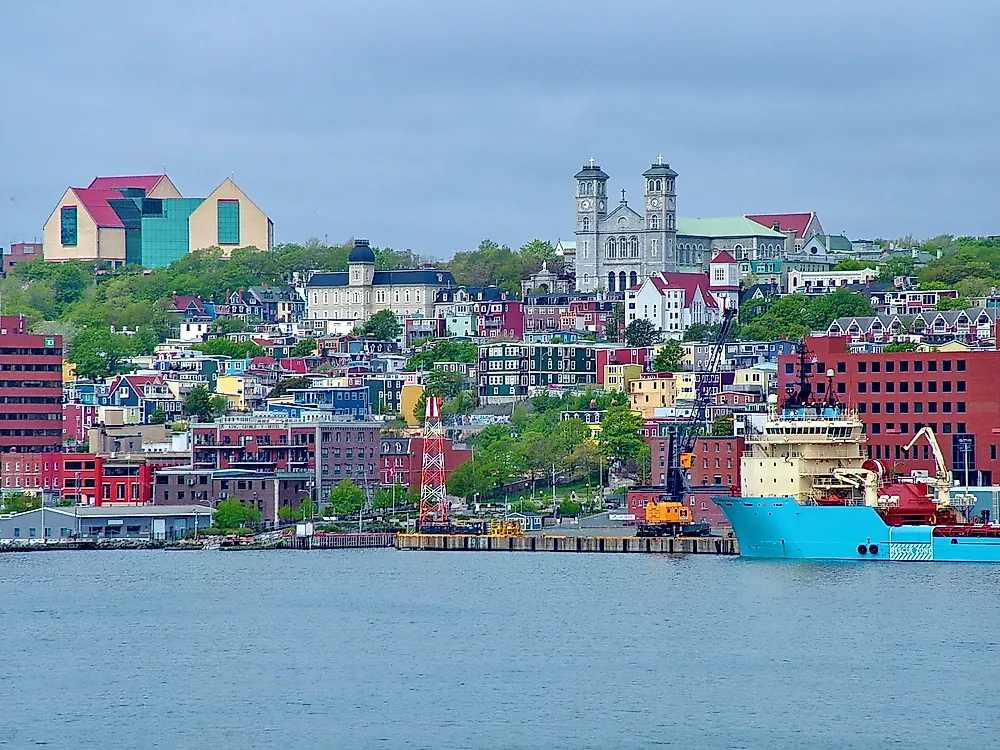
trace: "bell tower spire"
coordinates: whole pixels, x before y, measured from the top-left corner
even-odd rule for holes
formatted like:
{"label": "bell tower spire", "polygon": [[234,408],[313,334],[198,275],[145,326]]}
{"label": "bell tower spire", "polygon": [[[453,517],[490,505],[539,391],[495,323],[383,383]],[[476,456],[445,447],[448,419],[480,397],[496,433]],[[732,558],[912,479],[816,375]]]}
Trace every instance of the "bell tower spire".
{"label": "bell tower spire", "polygon": [[586,165],[574,176],[577,181],[576,202],[576,290],[581,291],[592,291],[597,288],[599,262],[598,257],[599,223],[607,217],[607,182],[609,178],[591,156]]}

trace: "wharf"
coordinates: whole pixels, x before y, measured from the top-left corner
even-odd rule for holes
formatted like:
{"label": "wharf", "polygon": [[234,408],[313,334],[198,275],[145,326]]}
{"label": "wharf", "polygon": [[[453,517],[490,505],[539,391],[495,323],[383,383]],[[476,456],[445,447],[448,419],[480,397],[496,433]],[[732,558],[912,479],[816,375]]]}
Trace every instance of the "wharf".
{"label": "wharf", "polygon": [[285,549],[330,549],[363,548],[393,547],[397,537],[396,532],[373,532],[371,533],[317,533],[309,537],[296,537],[288,536],[284,538],[280,546]]}
{"label": "wharf", "polygon": [[460,535],[398,534],[394,542],[397,549],[406,550],[545,552],[643,553],[738,555],[739,551],[736,538],[706,537],[658,537],[652,538],[611,536],[607,537],[585,536],[554,536],[548,535],[515,537]]}

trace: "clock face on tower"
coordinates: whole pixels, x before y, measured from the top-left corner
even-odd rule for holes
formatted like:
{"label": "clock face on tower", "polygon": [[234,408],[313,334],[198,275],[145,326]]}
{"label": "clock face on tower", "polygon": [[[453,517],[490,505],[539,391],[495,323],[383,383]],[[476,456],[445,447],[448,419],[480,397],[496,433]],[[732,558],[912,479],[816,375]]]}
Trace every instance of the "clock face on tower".
{"label": "clock face on tower", "polygon": [[605,202],[603,199],[598,202],[598,206],[599,210],[604,210],[605,206]]}
{"label": "clock face on tower", "polygon": [[656,208],[659,206],[659,202],[657,198],[652,198],[649,200],[649,204],[651,208]]}
{"label": "clock face on tower", "polygon": [[583,210],[586,210],[590,208],[590,202],[587,200],[583,200],[580,205]]}

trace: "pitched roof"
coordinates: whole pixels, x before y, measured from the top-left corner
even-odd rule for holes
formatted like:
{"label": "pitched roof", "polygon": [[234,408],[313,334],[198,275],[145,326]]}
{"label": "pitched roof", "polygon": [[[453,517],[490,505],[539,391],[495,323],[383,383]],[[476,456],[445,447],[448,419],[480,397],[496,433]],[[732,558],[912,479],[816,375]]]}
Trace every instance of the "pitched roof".
{"label": "pitched roof", "polygon": [[96,189],[139,188],[144,189],[148,192],[154,188],[165,175],[142,175],[140,176],[122,176],[96,177],[87,188]]}
{"label": "pitched roof", "polygon": [[743,237],[767,237],[784,238],[784,235],[747,218],[741,216],[737,217],[699,218],[677,218],[677,234],[682,235],[720,238]]}
{"label": "pitched roof", "polygon": [[776,224],[778,229],[784,231],[794,230],[796,238],[804,238],[804,234],[815,215],[814,211],[807,213],[773,214],[753,215],[746,215],[744,217],[773,230]]}
{"label": "pitched roof", "polygon": [[737,263],[737,261],[727,250],[723,250],[711,260],[711,263]]}
{"label": "pitched roof", "polygon": [[[660,273],[650,276],[647,280],[651,282],[658,291],[662,292],[668,288],[683,289],[685,293],[685,306],[689,307],[693,302],[697,291],[701,290],[702,297],[707,307],[714,308],[718,307],[718,303],[709,290],[709,280],[706,274],[692,273]],[[642,284],[629,288],[630,292],[641,288]]]}
{"label": "pitched roof", "polygon": [[124,228],[123,222],[108,201],[112,199],[121,199],[122,195],[117,190],[89,188],[70,188],[91,217],[98,227]]}

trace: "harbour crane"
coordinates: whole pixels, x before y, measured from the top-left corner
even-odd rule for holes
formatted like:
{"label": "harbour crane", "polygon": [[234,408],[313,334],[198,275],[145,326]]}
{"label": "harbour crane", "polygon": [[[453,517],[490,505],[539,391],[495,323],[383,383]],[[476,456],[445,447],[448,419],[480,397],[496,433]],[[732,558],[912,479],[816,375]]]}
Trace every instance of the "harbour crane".
{"label": "harbour crane", "polygon": [[952,476],[945,463],[944,456],[933,430],[927,425],[917,431],[903,450],[908,451],[923,437],[927,439],[935,462],[936,470],[935,482],[938,492],[938,507],[942,509],[951,509],[951,498]]}

